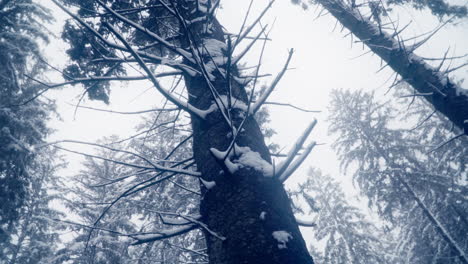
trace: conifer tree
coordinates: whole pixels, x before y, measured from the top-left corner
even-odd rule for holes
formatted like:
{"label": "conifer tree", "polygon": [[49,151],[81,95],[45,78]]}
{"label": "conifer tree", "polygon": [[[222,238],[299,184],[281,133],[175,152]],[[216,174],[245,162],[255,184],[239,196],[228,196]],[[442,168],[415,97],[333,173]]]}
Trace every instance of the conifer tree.
{"label": "conifer tree", "polygon": [[[63,2],[77,7],[77,13],[72,13],[63,3],[53,1],[72,17],[78,25],[67,23],[63,36],[71,45],[69,52],[72,62],[65,73],[68,83],[86,83],[85,88],[90,98],[108,102],[108,86],[102,81],[148,79],[170,104],[190,114],[192,137],[192,149],[197,172],[189,169],[190,161],[181,161],[177,167],[171,168],[167,160],[153,161],[140,156],[134,156],[159,173],[147,184],[156,184],[159,180],[175,173],[197,176],[201,182],[200,219],[187,220],[185,225],[152,235],[133,236],[137,244],[153,242],[198,228],[203,230],[206,240],[209,263],[312,263],[291,208],[290,201],[282,184],[303,161],[316,143],[311,143],[302,154],[298,153],[316,123],[311,124],[293,147],[286,159],[274,168],[269,150],[254,115],[258,112],[285,72],[293,54],[292,49],[283,68],[261,96],[254,103],[252,95],[255,89],[246,90],[247,83],[257,81],[259,64],[253,76],[248,76],[236,66],[249,50],[266,32],[264,27],[252,37],[252,32],[272,3],[271,2],[251,25],[245,24],[237,36],[225,32],[214,15],[220,1],[149,1],[144,3],[117,1],[80,1],[68,0]],[[182,77],[185,85],[182,100],[173,90],[165,88],[160,80],[169,76]],[[142,76],[124,76],[127,65],[141,69]],[[240,42],[249,42],[242,51]]]}
{"label": "conifer tree", "polygon": [[308,215],[314,215],[314,230],[314,239],[325,245],[323,250],[313,249],[312,254],[317,263],[397,263],[388,251],[389,247],[384,239],[383,232],[373,223],[366,219],[367,217],[356,207],[349,203],[346,196],[338,182],[329,176],[323,175],[320,170],[311,168],[309,171],[307,181],[301,184],[298,190],[292,194],[304,201],[309,209]]}
{"label": "conifer tree", "polygon": [[49,149],[42,149],[42,154],[35,157],[33,164],[29,164],[30,184],[27,189],[29,194],[25,204],[21,207],[18,218],[11,226],[4,241],[0,243],[0,260],[5,261],[0,263],[18,264],[49,263],[59,245],[59,233],[62,227],[52,219],[63,217],[63,213],[53,207],[53,203],[60,199],[61,196],[53,191],[55,184],[60,181],[59,175],[56,173],[65,165],[56,158],[56,151]]}
{"label": "conifer tree", "polygon": [[22,207],[28,199],[28,191],[32,175],[30,175],[36,154],[33,149],[34,145],[42,143],[49,132],[46,123],[51,109],[52,103],[45,100],[37,100],[38,95],[43,91],[42,87],[31,79],[40,75],[44,67],[39,61],[40,53],[39,43],[47,42],[48,37],[44,25],[51,17],[47,9],[30,0],[18,0],[14,1],[6,0],[0,2],[0,135],[0,200],[0,240],[8,237],[7,233],[19,216]]}
{"label": "conifer tree", "polygon": [[369,204],[388,222],[401,229],[399,250],[402,257],[410,263],[448,263],[466,263],[466,225],[464,213],[467,205],[465,197],[467,189],[463,181],[466,174],[466,156],[468,144],[464,136],[447,144],[443,143],[452,136],[446,119],[432,118],[429,122],[426,115],[420,115],[428,106],[420,102],[415,106],[414,116],[405,111],[407,118],[420,121],[409,128],[394,128],[395,124],[402,123],[397,121],[397,111],[388,104],[378,102],[372,93],[341,91],[337,90],[333,95],[330,131],[338,136],[335,147],[339,154],[344,169],[353,168],[354,180],[369,200]]}

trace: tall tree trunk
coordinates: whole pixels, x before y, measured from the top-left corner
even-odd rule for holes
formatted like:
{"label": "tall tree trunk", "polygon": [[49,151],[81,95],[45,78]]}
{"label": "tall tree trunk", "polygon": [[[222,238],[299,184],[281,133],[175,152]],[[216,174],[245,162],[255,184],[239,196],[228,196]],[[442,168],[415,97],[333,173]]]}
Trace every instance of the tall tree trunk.
{"label": "tall tree trunk", "polygon": [[[277,178],[268,177],[261,172],[252,168],[246,167],[240,169],[234,173],[230,173],[222,163],[212,155],[210,149],[214,148],[221,151],[226,151],[232,140],[232,130],[219,111],[210,113],[204,121],[192,115],[193,137],[193,152],[198,169],[202,174],[202,178],[216,183],[215,187],[208,189],[202,185],[203,196],[201,201],[200,210],[202,217],[202,222],[208,226],[210,230],[225,238],[225,241],[205,231],[209,258],[209,262],[218,264],[231,263],[250,263],[254,264],[269,263],[313,263],[299,229],[292,211],[289,198],[282,184]],[[257,122],[253,117],[249,115],[236,141],[239,146],[248,147],[253,151],[259,153],[262,159],[271,164],[271,157]],[[189,103],[200,109],[208,109],[213,103],[213,96],[205,78],[186,74],[184,77],[189,95]],[[231,93],[233,102],[239,100],[248,105],[248,98],[244,85],[230,77],[224,77],[215,69],[212,83],[217,93],[226,96]],[[211,40],[225,42],[224,35],[221,27],[217,21],[212,21],[210,33],[200,32],[207,26],[203,24],[198,28],[193,25],[190,29],[194,37],[194,44],[203,54],[201,44]],[[230,113],[237,128],[243,118],[240,109],[233,109]],[[273,235],[275,231],[280,231],[286,238],[287,242],[280,241]],[[234,76],[240,76],[234,64],[228,71]],[[211,56],[202,56],[206,65],[213,60]],[[218,64],[218,68],[226,70],[226,64],[222,65]]]}
{"label": "tall tree trunk", "polygon": [[[156,63],[178,65],[178,70],[183,69],[189,104],[177,101],[173,95],[163,89],[158,88],[159,84],[150,69],[140,57],[144,49],[137,52],[113,26],[106,22],[106,26],[124,45],[126,49],[146,72],[159,91],[174,104],[190,112],[193,131],[193,151],[196,164],[203,181],[213,181],[217,184],[213,188],[208,188],[201,184],[202,194],[200,205],[201,221],[196,223],[205,231],[209,262],[215,264],[239,263],[268,264],[282,263],[313,264],[293,214],[289,198],[280,179],[258,170],[256,166],[239,166],[238,171],[230,170],[223,161],[213,156],[213,150],[226,151],[233,141],[234,129],[239,131],[235,141],[239,147],[234,147],[232,156],[228,158],[234,161],[244,155],[237,150],[247,151],[252,155],[243,158],[251,162],[258,162],[271,168],[271,157],[258,124],[247,109],[248,101],[245,84],[239,76],[235,63],[231,63],[230,52],[221,26],[213,16],[218,1],[199,1],[177,0],[175,1],[158,1],[157,6],[164,7],[171,19],[167,20],[174,27],[165,26],[173,30],[178,30],[179,34],[174,38],[181,43],[182,48],[174,46],[155,33],[149,35],[158,43],[163,43],[168,50],[184,58],[182,64],[175,60],[155,59]],[[149,29],[145,29],[98,1],[99,5],[104,8],[116,18],[148,34]],[[76,16],[62,8],[85,27],[90,27]],[[115,48],[114,44],[110,43],[100,36],[101,40]],[[140,239],[138,243],[149,242]],[[91,33],[98,35],[94,28]],[[246,120],[240,128],[245,116]]]}
{"label": "tall tree trunk", "polygon": [[413,53],[414,49],[418,45],[411,47],[405,47],[402,43],[395,39],[395,35],[388,34],[368,19],[363,17],[357,9],[351,7],[340,0],[318,0],[318,2],[346,28],[357,37],[370,49],[384,61],[397,73],[416,90],[415,92],[418,96],[422,96],[438,111],[445,115],[454,124],[464,131],[464,135],[468,135],[468,93],[448,78],[446,74],[424,62],[424,60]]}

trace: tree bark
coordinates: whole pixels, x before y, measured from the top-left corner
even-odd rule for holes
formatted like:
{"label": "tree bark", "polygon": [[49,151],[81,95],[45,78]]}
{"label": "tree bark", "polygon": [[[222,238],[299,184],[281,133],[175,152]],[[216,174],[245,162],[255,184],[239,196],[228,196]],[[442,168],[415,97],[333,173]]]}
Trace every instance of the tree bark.
{"label": "tree bark", "polygon": [[461,129],[465,135],[468,135],[468,92],[464,91],[456,84],[444,73],[433,67],[425,63],[423,59],[414,54],[411,47],[405,47],[402,43],[395,39],[395,35],[391,35],[385,32],[368,19],[364,18],[357,9],[352,8],[340,0],[318,0],[318,2],[346,28],[357,37],[370,49],[384,61],[398,74],[416,90],[415,94],[422,96],[438,111],[447,117],[454,124]]}
{"label": "tree bark", "polygon": [[[234,127],[240,131],[235,141],[238,146],[250,149],[250,154],[262,156],[255,161],[271,164],[271,157],[258,124],[252,116],[243,107],[228,107],[227,113],[222,111],[218,102],[224,98],[240,101],[245,105],[249,104],[244,82],[239,80],[239,73],[235,65],[227,66],[231,60],[222,28],[213,16],[218,1],[199,1],[178,0],[174,1],[158,1],[157,6],[166,10],[170,31],[177,31],[177,45],[173,45],[155,33],[150,34],[152,41],[163,43],[168,53],[179,58],[166,61],[153,56],[152,63],[170,64],[178,70],[182,70],[189,99],[187,104],[176,99],[168,92],[161,88],[143,59],[139,55],[147,52],[142,49],[137,52],[127,40],[108,22],[104,25],[125,45],[116,47],[128,51],[146,72],[159,91],[177,106],[190,112],[193,131],[193,150],[195,162],[203,180],[216,182],[216,186],[208,189],[201,183],[202,195],[200,206],[201,221],[196,223],[204,229],[210,263],[217,264],[239,263],[266,264],[284,263],[305,264],[313,264],[293,213],[289,198],[280,180],[248,166],[241,168],[235,172],[229,170],[224,163],[212,155],[212,148],[222,151],[227,150],[233,140]],[[103,3],[98,3],[115,17],[138,30],[149,34],[150,30],[135,25],[135,23],[114,11]],[[65,11],[79,21],[81,25],[89,29],[88,25],[70,12]],[[115,44],[100,37],[98,38],[111,47],[116,48]],[[238,128],[247,115],[242,129]],[[99,35],[96,30],[90,29],[94,35]],[[153,21],[146,24],[156,24],[158,20]],[[229,123],[223,114],[229,115]],[[215,111],[202,111],[208,109],[213,110],[217,104]],[[178,63],[181,56],[183,59],[182,64]],[[282,236],[275,235],[279,230]],[[139,239],[138,243],[148,242]]]}
{"label": "tree bark", "polygon": [[[215,148],[221,151],[226,151],[232,140],[232,130],[218,110],[208,115],[204,121],[192,115],[194,158],[204,180],[215,181],[216,186],[208,190],[202,184],[202,198],[200,208],[203,223],[207,225],[209,229],[226,238],[223,240],[205,232],[209,258],[209,262],[218,264],[237,263],[268,264],[279,263],[297,263],[312,264],[313,260],[309,254],[293,214],[289,198],[282,184],[277,178],[267,177],[260,172],[252,168],[245,167],[232,174],[210,153],[210,148]],[[253,117],[249,116],[244,124],[242,132],[237,138],[236,143],[241,147],[247,146],[253,151],[258,152],[263,159],[271,164],[271,157],[263,136],[257,123]],[[187,74],[184,76],[187,89],[190,95],[189,102],[199,109],[207,109],[212,105],[214,99],[205,79],[201,76],[192,76]],[[227,95],[231,92],[232,97],[248,105],[248,98],[244,85],[230,78],[223,77],[219,72],[215,71],[212,83],[217,92],[222,95]],[[217,21],[213,21],[211,33],[207,35],[199,31],[207,25],[196,28],[193,24],[191,30],[197,45],[211,38],[225,43],[224,35],[221,27]],[[276,231],[285,231],[291,235],[284,247],[272,234]],[[242,118],[238,109],[233,109],[231,113],[235,125],[239,126]],[[234,64],[229,71],[234,76],[240,76]],[[206,64],[210,61],[210,55],[202,58]],[[216,65],[225,70],[227,65]],[[230,80],[230,89],[227,81]]]}

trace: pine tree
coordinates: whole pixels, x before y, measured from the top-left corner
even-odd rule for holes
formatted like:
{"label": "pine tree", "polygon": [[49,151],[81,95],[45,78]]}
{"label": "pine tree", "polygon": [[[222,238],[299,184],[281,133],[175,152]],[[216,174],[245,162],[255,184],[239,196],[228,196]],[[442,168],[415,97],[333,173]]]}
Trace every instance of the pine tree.
{"label": "pine tree", "polygon": [[[163,234],[134,236],[138,244],[156,241],[190,230],[195,226],[203,231],[206,238],[207,251],[210,263],[313,263],[301,235],[292,211],[289,199],[282,184],[294,171],[313,148],[314,144],[309,145],[302,156],[295,157],[315,124],[310,125],[284,162],[274,169],[269,151],[259,126],[254,117],[285,72],[292,55],[292,50],[283,69],[256,102],[252,103],[252,92],[245,89],[249,81],[255,82],[257,77],[243,76],[237,65],[251,46],[243,51],[238,51],[240,42],[245,41],[260,18],[255,20],[253,25],[243,27],[239,35],[226,34],[213,15],[220,1],[150,1],[142,5],[136,2],[112,1],[69,1],[64,2],[79,7],[76,14],[71,12],[59,2],[53,1],[78,22],[80,28],[68,23],[64,31],[64,37],[72,46],[69,52],[73,61],[65,75],[72,82],[90,83],[86,87],[89,97],[107,102],[108,90],[104,80],[122,80],[149,79],[157,90],[173,105],[190,114],[192,137],[192,149],[197,172],[179,169],[178,173],[198,175],[201,183],[200,219],[193,219],[182,227]],[[184,101],[161,85],[159,79],[168,76],[183,77],[188,101]],[[175,170],[167,166],[167,161],[160,161],[156,164],[145,158],[134,156],[159,171],[161,179]],[[141,76],[122,76],[128,64],[137,64],[145,73]],[[252,43],[256,42],[265,31],[264,27]],[[260,214],[266,214],[267,218],[261,219]],[[182,162],[182,168],[190,162]],[[155,72],[157,68],[165,70]],[[272,2],[260,16],[264,14]]]}
{"label": "pine tree", "polygon": [[[198,218],[199,190],[199,181],[197,177],[183,177],[183,175],[168,175],[168,179],[159,184],[152,183],[155,173],[150,170],[131,168],[125,164],[146,165],[127,152],[155,160],[192,160],[190,148],[190,136],[171,125],[177,114],[163,113],[152,113],[137,128],[145,134],[144,138],[136,138],[125,144],[111,143],[122,141],[116,137],[107,138],[100,143],[113,148],[103,149],[94,157],[88,157],[84,164],[85,169],[75,177],[75,182],[68,188],[71,195],[68,199],[67,207],[80,218],[80,222],[71,224],[80,230],[75,230],[78,234],[68,247],[60,252],[61,257],[55,260],[60,263],[66,260],[75,263],[152,263],[156,260],[183,263],[187,261],[201,261],[206,260],[205,248],[202,233],[197,230],[184,235],[139,245],[132,245],[132,234],[152,233],[155,229],[161,232],[175,228],[186,221],[185,217]],[[188,138],[186,143],[173,152],[175,145]],[[119,153],[118,149],[123,149],[123,145],[128,145],[126,149],[127,153]],[[93,223],[102,216],[97,226]],[[173,224],[167,228],[166,224]],[[108,206],[115,201],[112,207]]]}
{"label": "pine tree", "polygon": [[[369,204],[375,208],[382,217],[400,229],[400,254],[410,263],[466,263],[466,238],[463,234],[467,232],[463,213],[467,205],[465,197],[467,190],[464,182],[467,146],[466,138],[462,137],[450,144],[439,145],[451,136],[446,122],[435,119],[428,121],[426,116],[413,115],[413,119],[419,120],[424,126],[423,130],[404,128],[393,128],[398,124],[397,111],[388,104],[379,103],[372,94],[360,92],[336,91],[333,96],[330,131],[338,135],[338,140],[335,145],[345,169],[352,168],[354,172],[354,180],[369,200]],[[426,105],[418,103],[415,113],[427,112]]]}
{"label": "pine tree", "polygon": [[32,146],[41,143],[49,133],[46,123],[52,106],[51,102],[35,100],[43,88],[30,79],[42,73],[43,68],[38,59],[40,55],[39,43],[45,42],[48,38],[43,23],[52,20],[48,10],[30,0],[24,0],[10,1],[6,0],[0,2],[0,64],[0,119],[0,200],[0,239],[8,237],[7,233],[19,216],[22,207],[28,199],[28,190],[30,183],[32,166],[36,154]]}
{"label": "pine tree", "polygon": [[60,225],[52,220],[59,217],[63,217],[62,213],[53,207],[52,203],[59,198],[52,190],[56,182],[61,180],[57,174],[58,170],[63,167],[63,163],[55,159],[56,155],[55,151],[48,149],[43,149],[41,154],[35,158],[33,164],[29,164],[30,184],[27,189],[29,196],[25,203],[21,208],[19,214],[19,218],[12,224],[5,241],[0,243],[0,260],[5,261],[0,263],[19,264],[48,263],[58,246],[59,238]]}
{"label": "pine tree", "polygon": [[382,239],[383,232],[380,230],[362,214],[358,208],[350,204],[347,199],[338,182],[329,176],[323,175],[320,170],[311,168],[306,182],[300,185],[298,190],[293,195],[303,199],[310,209],[309,213],[315,215],[314,228],[316,231],[314,235],[315,239],[325,245],[323,250],[313,249],[312,254],[317,263],[396,263],[395,260],[388,256],[392,252],[387,252],[387,246]]}

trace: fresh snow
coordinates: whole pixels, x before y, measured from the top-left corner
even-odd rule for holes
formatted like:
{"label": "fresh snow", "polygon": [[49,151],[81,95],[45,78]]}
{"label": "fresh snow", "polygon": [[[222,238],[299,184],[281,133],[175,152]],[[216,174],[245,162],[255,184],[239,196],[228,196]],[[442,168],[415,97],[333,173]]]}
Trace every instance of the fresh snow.
{"label": "fresh snow", "polygon": [[263,210],[260,214],[259,218],[263,221],[266,219],[266,214],[268,214],[264,211]]}
{"label": "fresh snow", "polygon": [[208,190],[211,189],[216,186],[216,182],[214,181],[207,181],[203,179],[201,177],[199,178],[202,183]]}
{"label": "fresh snow", "polygon": [[263,159],[261,157],[259,153],[257,152],[252,151],[249,147],[243,147],[243,152],[239,158],[238,157],[237,162],[243,166],[248,167],[250,167],[258,171],[262,172],[265,177],[272,177],[273,175],[273,169],[272,165]]}
{"label": "fresh snow", "polygon": [[286,249],[287,247],[287,242],[291,239],[293,239],[292,235],[285,231],[282,230],[278,231],[274,231],[272,234],[272,235],[278,242],[278,248],[281,249]]}
{"label": "fresh snow", "polygon": [[227,60],[225,53],[227,51],[227,47],[225,43],[215,39],[211,38],[203,41],[203,46],[209,54],[209,59],[204,66],[208,74],[209,79],[213,81],[215,77],[213,76],[213,72],[219,70],[223,76],[227,73],[221,68],[226,64]]}
{"label": "fresh snow", "polygon": [[176,228],[158,230],[157,233],[149,234],[142,234],[133,236],[131,237],[139,241],[149,241],[161,239],[166,237],[173,236],[188,230],[192,228],[193,224],[189,225],[186,225]]}
{"label": "fresh snow", "polygon": [[[234,148],[229,154],[225,160],[225,164],[231,174],[234,174],[238,169],[246,167],[251,168],[256,170],[262,173],[266,177],[273,177],[273,166],[262,158],[258,152],[253,151],[248,147],[241,147],[234,143]],[[219,160],[223,160],[227,155],[226,151],[220,151],[214,148],[209,149],[215,157]],[[234,153],[239,156],[235,157],[234,158]]]}

